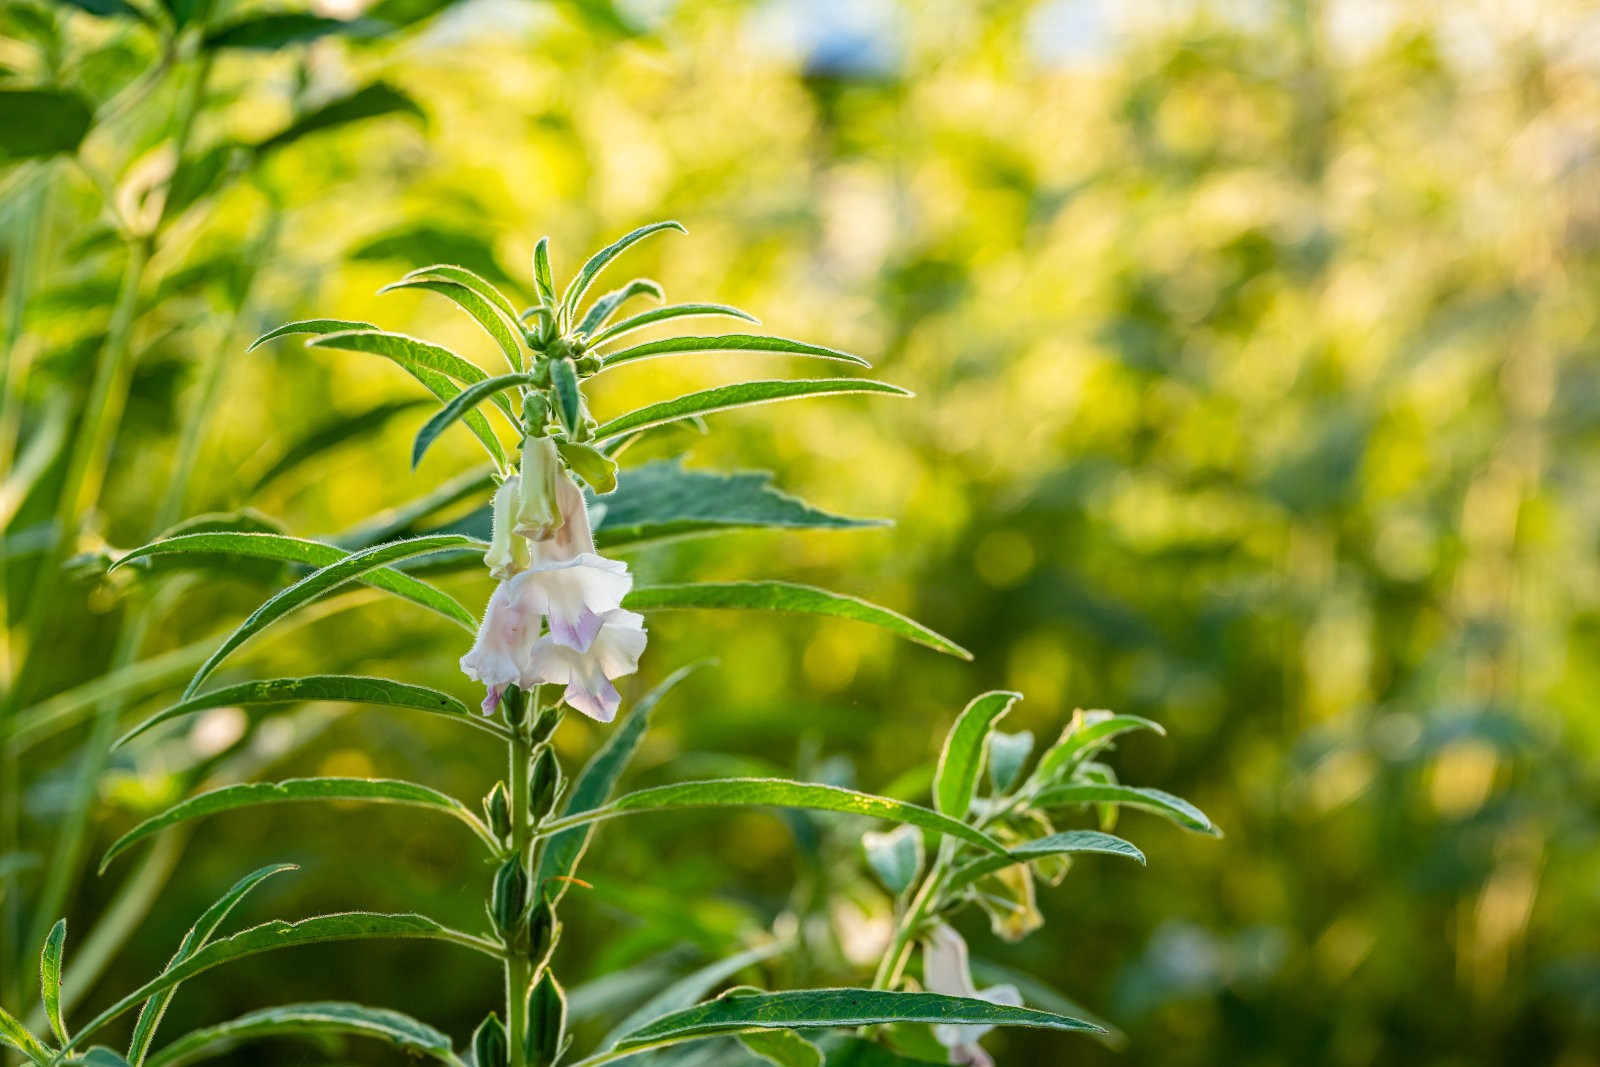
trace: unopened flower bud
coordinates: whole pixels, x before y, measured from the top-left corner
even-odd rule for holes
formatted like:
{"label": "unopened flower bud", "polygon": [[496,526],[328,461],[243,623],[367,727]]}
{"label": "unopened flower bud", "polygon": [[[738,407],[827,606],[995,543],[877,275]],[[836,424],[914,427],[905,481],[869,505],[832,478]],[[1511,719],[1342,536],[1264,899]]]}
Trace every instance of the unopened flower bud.
{"label": "unopened flower bud", "polygon": [[525,1042],[526,1056],[530,1067],[551,1067],[559,1058],[562,1048],[566,1022],[567,1006],[565,992],[547,967],[542,976],[529,992],[527,1000],[527,1029]]}
{"label": "unopened flower bud", "polygon": [[494,578],[503,580],[526,568],[530,563],[529,547],[525,539],[515,536],[514,523],[521,504],[520,477],[514,474],[506,479],[495,492],[492,505],[492,540],[483,560]]}
{"label": "unopened flower bud", "polygon": [[539,541],[548,538],[561,523],[562,517],[557,495],[558,479],[563,473],[554,441],[547,437],[529,437],[524,440],[521,457],[521,494],[511,527],[521,537]]}
{"label": "unopened flower bud", "polygon": [[506,1030],[496,1014],[491,1012],[474,1032],[473,1041],[474,1059],[477,1067],[504,1067],[509,1061],[509,1049]]}
{"label": "unopened flower bud", "polygon": [[530,772],[529,789],[530,810],[536,818],[542,818],[552,809],[561,783],[562,775],[558,760],[550,746],[544,746],[540,751]]}
{"label": "unopened flower bud", "polygon": [[541,744],[548,740],[558,726],[561,719],[561,713],[555,708],[546,708],[530,729],[529,734],[530,743],[534,745]]}
{"label": "unopened flower bud", "polygon": [[554,947],[559,931],[559,925],[556,919],[554,910],[548,901],[541,899],[534,906],[527,920],[528,957],[533,961],[536,968],[542,967]]}
{"label": "unopened flower bud", "polygon": [[483,802],[484,811],[491,831],[498,840],[504,840],[511,832],[512,824],[505,782],[501,781],[495,784]]}
{"label": "unopened flower bud", "polygon": [[501,934],[509,938],[519,930],[525,920],[528,894],[528,879],[521,854],[509,857],[496,873],[491,898],[491,911],[494,923]]}

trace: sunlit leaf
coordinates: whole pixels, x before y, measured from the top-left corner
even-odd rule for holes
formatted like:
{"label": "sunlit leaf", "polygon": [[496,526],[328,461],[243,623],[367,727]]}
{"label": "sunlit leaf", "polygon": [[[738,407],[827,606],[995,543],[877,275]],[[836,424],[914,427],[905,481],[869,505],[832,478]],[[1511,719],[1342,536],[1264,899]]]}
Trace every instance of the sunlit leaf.
{"label": "sunlit leaf", "polygon": [[373,27],[358,20],[346,20],[300,12],[271,12],[245,16],[209,31],[201,42],[204,49],[236,49],[260,51],[274,51],[293,45],[309,42],[331,34],[353,35],[371,32]]}
{"label": "sunlit leaf", "polygon": [[602,356],[602,366],[607,368],[659,356],[699,352],[748,352],[808,356],[846,362],[862,366],[870,366],[868,361],[852,354],[828,347],[777,337],[743,334],[729,334],[714,336],[677,336],[646,342]]}
{"label": "sunlit leaf", "polygon": [[744,407],[812,396],[870,393],[907,397],[913,395],[901,387],[868,379],[842,379],[761,380],[714,387],[636,409],[600,425],[595,432],[596,439],[602,440],[689,417]]}
{"label": "sunlit leaf", "polygon": [[568,287],[562,298],[562,307],[567,316],[571,317],[597,275],[626,249],[649,235],[669,229],[673,229],[685,234],[686,230],[679,222],[668,220],[639,227],[598,251],[585,263]]}
{"label": "sunlit leaf", "polygon": [[994,691],[977,696],[968,704],[947,734],[935,774],[934,797],[937,809],[954,818],[966,818],[982,771],[989,733],[996,721],[1008,711],[1013,703],[1021,698],[1020,692]]}
{"label": "sunlit leaf", "polygon": [[1095,783],[1072,783],[1046,788],[1036,796],[1035,803],[1043,808],[1085,804],[1107,803],[1146,810],[1163,816],[1187,829],[1219,837],[1222,833],[1201,810],[1181,798],[1154,788]]}
{"label": "sunlit leaf", "polygon": [[414,439],[411,460],[412,468],[416,467],[431,444],[454,422],[463,418],[479,404],[503,392],[520,386],[536,384],[537,376],[530,372],[518,372],[481,380],[464,389],[449,401],[420,428]]}
{"label": "sunlit leaf", "polygon": [[264,343],[284,336],[303,333],[324,334],[378,329],[373,324],[354,320],[328,319],[324,318],[290,322],[268,331],[257,338],[247,347],[246,352],[252,351]]}
{"label": "sunlit leaf", "polygon": [[64,1043],[69,1039],[62,1015],[61,1000],[62,960],[67,930],[66,919],[58,919],[50,930],[42,950],[40,960],[40,980],[41,998],[47,1019],[59,1042]]}
{"label": "sunlit leaf", "polygon": [[407,1056],[428,1056],[448,1064],[461,1064],[453,1051],[449,1036],[415,1019],[395,1011],[341,1002],[313,1002],[281,1005],[251,1012],[223,1023],[190,1032],[164,1048],[148,1061],[148,1067],[177,1067],[203,1059],[243,1041],[278,1035],[337,1033],[374,1038],[388,1042]]}
{"label": "sunlit leaf", "polygon": [[0,1006],[0,1042],[25,1054],[36,1064],[45,1065],[51,1062],[50,1054],[40,1042],[16,1019]]}
{"label": "sunlit leaf", "polygon": [[1012,847],[1009,857],[986,856],[959,868],[951,874],[947,884],[951,889],[959,888],[1012,865],[1029,862],[1045,857],[1078,853],[1099,853],[1132,859],[1143,865],[1147,861],[1141,850],[1126,840],[1100,831],[1074,830],[1055,834]]}
{"label": "sunlit leaf", "polygon": [[679,318],[724,316],[736,318],[758,324],[760,319],[736,307],[714,303],[695,303],[691,302],[665,306],[648,310],[611,325],[592,338],[592,345],[598,346],[649,326]]}
{"label": "sunlit leaf", "polygon": [[723,983],[745,970],[782,953],[791,947],[791,941],[776,939],[710,963],[666,985],[617,1024],[598,1044],[601,1049],[614,1048],[623,1038],[656,1020],[692,1006]]}
{"label": "sunlit leaf", "polygon": [[1102,711],[1079,711],[1058,741],[1043,754],[1030,780],[1030,787],[1041,788],[1065,779],[1079,763],[1092,758],[1121,734],[1138,730],[1148,730],[1162,736],[1166,733],[1165,728],[1152,720],[1132,715],[1117,715]]}
{"label": "sunlit leaf", "polygon": [[256,145],[256,152],[264,155],[294,143],[307,136],[366,119],[395,114],[409,115],[420,120],[425,119],[424,112],[410,96],[383,81],[368,85],[348,95],[334,99],[299,117],[283,130]]}
{"label": "sunlit leaf", "polygon": [[474,290],[456,282],[429,277],[409,278],[384,287],[380,292],[420,289],[437,293],[453,301],[484,328],[501,350],[511,368],[518,371],[522,365],[522,349],[517,335],[491,303]]}
{"label": "sunlit leaf", "polygon": [[646,295],[652,296],[659,301],[664,298],[664,292],[659,284],[652,280],[640,278],[632,280],[625,286],[607,293],[595,301],[577,327],[577,333],[587,337],[603,326],[623,303],[637,296]]}

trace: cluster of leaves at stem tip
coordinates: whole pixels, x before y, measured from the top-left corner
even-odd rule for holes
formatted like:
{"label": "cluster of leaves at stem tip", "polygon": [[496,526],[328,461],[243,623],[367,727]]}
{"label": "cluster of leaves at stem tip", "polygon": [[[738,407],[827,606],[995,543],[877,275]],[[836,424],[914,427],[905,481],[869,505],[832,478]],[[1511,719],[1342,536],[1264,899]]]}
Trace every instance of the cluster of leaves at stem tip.
{"label": "cluster of leaves at stem tip", "polygon": [[[427,785],[397,780],[327,777],[230,784],[188,798],[134,826],[109,848],[104,863],[180,822],[259,805],[325,800],[400,804],[460,822],[485,848],[487,930],[462,932],[420,914],[343,913],[262,924],[219,937],[226,916],[255,886],[294,867],[277,863],[248,874],[196,921],[162,970],[73,1031],[60,1011],[66,923],[54,925],[42,951],[40,985],[46,1037],[0,1012],[0,1039],[36,1064],[177,1065],[259,1035],[338,1032],[376,1038],[440,1062],[483,1066],[669,1062],[673,1045],[734,1037],[742,1051],[780,1065],[985,1061],[978,1037],[1002,1024],[1104,1034],[1105,1028],[1050,995],[1032,1008],[1011,988],[975,989],[964,944],[946,920],[969,903],[984,911],[998,935],[1015,940],[1039,925],[1035,881],[1059,882],[1078,853],[1145,859],[1136,846],[1110,833],[1121,806],[1153,811],[1194,832],[1216,833],[1199,809],[1162,791],[1123,784],[1101,757],[1122,733],[1161,728],[1137,717],[1082,711],[1035,761],[1032,735],[995,729],[1019,694],[983,693],[955,719],[933,774],[931,806],[815,782],[766,777],[682,781],[614,795],[657,705],[693,668],[682,668],[630,703],[591,760],[568,779],[550,742],[566,708],[553,686],[508,687],[481,717],[455,694],[398,680],[335,674],[253,680],[202,688],[234,650],[301,609],[356,582],[474,629],[474,615],[428,580],[435,573],[478,565],[488,506],[446,529],[374,524],[326,542],[209,518],[120,554],[113,565],[161,577],[156,565],[228,556],[288,562],[300,572],[222,639],[176,703],[133,726],[117,744],[141,744],[204,709],[328,701],[427,712],[502,740],[509,773],[484,796],[481,812]],[[416,434],[413,462],[458,423],[479,441],[489,460],[487,471],[403,511],[413,522],[510,476],[517,446],[529,437],[555,440],[563,466],[587,484],[596,543],[612,553],[665,537],[706,536],[754,526],[843,530],[863,524],[803,504],[746,475],[704,475],[661,460],[619,471],[619,456],[639,437],[736,407],[847,393],[906,394],[895,386],[858,377],[752,380],[669,398],[599,421],[590,414],[583,383],[610,368],[646,358],[717,351],[781,354],[865,365],[864,359],[824,346],[748,332],[621,342],[637,330],[692,317],[754,318],[719,303],[664,304],[616,319],[637,298],[665,299],[658,283],[637,278],[584,304],[598,275],[634,242],[681,225],[665,221],[636,229],[593,255],[558,293],[545,239],[537,243],[532,273],[537,302],[520,312],[491,282],[457,265],[424,266],[389,288],[440,294],[480,324],[509,367],[496,377],[445,347],[355,321],[323,319],[294,322],[265,333],[251,348],[291,334],[310,335],[310,347],[384,357],[414,378],[441,405]],[[807,946],[780,932],[657,993],[583,1056],[571,1053],[567,996],[550,963],[562,929],[558,913],[598,823],[628,815],[694,807],[760,807],[835,814],[825,825],[860,842],[864,863],[892,897],[893,932],[870,983],[853,987],[770,991],[745,985],[705,1000],[727,978]],[[278,1005],[184,1035],[153,1051],[156,1028],[181,983],[224,962],[296,945],[380,938],[424,938],[476,952],[505,971],[506,1002],[483,1019],[464,1051],[434,1027],[383,1008],[324,1002]],[[765,579],[634,587],[621,602],[635,612],[744,609],[830,616],[875,626],[944,654],[967,657],[961,646],[897,612],[842,593]],[[115,1019],[138,1008],[137,1023],[124,1053],[86,1043]],[[1057,828],[1077,812],[1093,815],[1098,828]]]}

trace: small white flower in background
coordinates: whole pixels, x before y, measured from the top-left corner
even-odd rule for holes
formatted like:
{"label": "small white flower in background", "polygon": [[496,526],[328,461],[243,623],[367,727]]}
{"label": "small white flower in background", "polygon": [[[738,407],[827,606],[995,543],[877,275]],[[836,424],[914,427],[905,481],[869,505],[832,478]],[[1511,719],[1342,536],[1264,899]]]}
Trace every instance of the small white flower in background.
{"label": "small white flower in background", "polygon": [[614,719],[620,703],[620,696],[613,683],[614,679],[634,673],[647,642],[642,615],[622,609],[616,609],[605,613],[586,651],[578,651],[555,639],[554,633],[541,637],[533,647],[530,658],[530,683],[565,684],[564,698],[570,706],[596,720],[608,723]]}
{"label": "small white flower in background", "polygon": [[[999,985],[980,991],[975,988],[970,972],[967,946],[959,934],[947,924],[938,923],[923,942],[924,983],[929,991],[955,996],[974,997],[1001,1005],[1022,1006],[1022,999],[1018,990],[1012,985]],[[934,1027],[935,1039],[951,1050],[950,1063],[972,1067],[994,1067],[994,1061],[977,1043],[992,1027],[984,1025],[939,1024]]]}

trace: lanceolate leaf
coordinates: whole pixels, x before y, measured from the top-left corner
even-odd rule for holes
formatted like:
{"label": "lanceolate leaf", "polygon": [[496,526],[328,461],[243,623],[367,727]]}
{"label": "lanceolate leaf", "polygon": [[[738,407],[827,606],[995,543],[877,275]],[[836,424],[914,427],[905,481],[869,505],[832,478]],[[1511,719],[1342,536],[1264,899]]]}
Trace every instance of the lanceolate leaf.
{"label": "lanceolate leaf", "polygon": [[557,303],[549,257],[549,236],[544,236],[537,242],[533,258],[535,285],[542,304],[552,307]]}
{"label": "lanceolate leaf", "polygon": [[868,379],[840,379],[761,380],[714,387],[634,410],[600,425],[595,432],[596,440],[603,440],[693,416],[811,396],[869,393],[906,397],[913,395],[900,387]]}
{"label": "lanceolate leaf", "polygon": [[479,274],[463,266],[442,263],[413,270],[407,273],[403,279],[407,282],[418,279],[437,279],[456,284],[469,290],[488,303],[512,325],[519,321],[514,308],[510,301],[495,285]]}
{"label": "lanceolate leaf", "polygon": [[67,929],[65,918],[58,920],[50,930],[41,953],[40,966],[41,998],[47,1019],[58,1040],[64,1044],[68,1037],[61,1010],[62,960]]}
{"label": "lanceolate leaf", "polygon": [[358,20],[352,21],[300,12],[275,12],[248,16],[211,31],[203,38],[202,47],[208,49],[232,48],[257,51],[273,51],[295,44],[312,41],[330,34],[358,34],[372,28]]}
{"label": "lanceolate leaf", "polygon": [[248,682],[215,690],[167,708],[144,720],[120,738],[113,747],[119,747],[157,725],[210,708],[262,705],[309,701],[334,701],[406,708],[440,714],[499,736],[503,731],[492,722],[474,713],[453,696],[437,690],[375,677],[343,675],[319,675]]}
{"label": "lanceolate leaf", "polygon": [[[205,555],[220,554],[279,560],[323,568],[349,558],[350,554],[325,543],[278,534],[229,531],[215,531],[178,535],[161,539],[128,551],[112,565],[112,570],[140,559],[195,554]],[[366,570],[358,579],[364,583],[379,588],[442,614],[470,631],[476,631],[477,622],[473,615],[451,597],[426,583],[391,569]]]}
{"label": "lanceolate leaf", "polygon": [[634,243],[654,233],[667,229],[674,229],[681,233],[687,233],[686,229],[676,221],[668,220],[639,227],[597,252],[584,264],[563,295],[562,306],[568,317],[572,316],[596,276],[613,260]]}
{"label": "lanceolate leaf", "polygon": [[608,293],[595,301],[576,329],[579,334],[588,336],[601,327],[624,302],[637,296],[649,295],[658,300],[663,299],[664,293],[660,285],[652,280],[640,278],[629,282],[626,286]]}
{"label": "lanceolate leaf", "polygon": [[284,336],[303,333],[320,334],[377,330],[372,324],[354,320],[328,319],[311,319],[287,323],[261,335],[248,346],[247,353],[265,343]]}
{"label": "lanceolate leaf", "polygon": [[[606,802],[648,729],[654,708],[667,693],[702,664],[690,664],[677,670],[633,704],[579,774],[567,798],[563,815],[592,810]],[[587,824],[561,831],[547,841],[534,884],[553,903],[560,900],[569,883],[565,880],[574,873],[591,836],[592,826]]]}
{"label": "lanceolate leaf", "polygon": [[1014,692],[995,691],[980,695],[968,704],[948,733],[937,767],[934,785],[934,797],[937,809],[955,819],[965,818],[969,810],[983,766],[988,735],[994,724],[1022,695]]}
{"label": "lanceolate leaf", "polygon": [[682,303],[652,309],[630,317],[606,328],[592,339],[592,343],[597,346],[654,324],[679,318],[711,316],[723,316],[737,318],[754,323],[760,323],[756,317],[740,309],[726,305],[713,303]]}
{"label": "lanceolate leaf", "polygon": [[341,1002],[315,1002],[282,1005],[251,1012],[224,1023],[191,1032],[169,1045],[149,1060],[149,1067],[178,1067],[205,1059],[240,1042],[273,1035],[339,1033],[382,1039],[410,1056],[428,1056],[443,1063],[458,1065],[462,1062],[454,1054],[449,1036],[415,1019],[394,1011]]}
{"label": "lanceolate leaf", "polygon": [[24,1025],[7,1012],[4,1008],[0,1006],[0,1043],[22,1052],[35,1063],[41,1065],[49,1064],[51,1058],[48,1051],[28,1030]]}
{"label": "lanceolate leaf", "polygon": [[200,685],[232,651],[285,615],[335,589],[389,564],[446,549],[482,545],[478,540],[459,535],[445,534],[393,542],[358,551],[318,570],[271,597],[246,619],[200,667],[184,692],[185,700],[193,696]]}
{"label": "lanceolate leaf", "polygon": [[408,275],[406,279],[383,288],[380,293],[408,289],[421,289],[438,293],[453,301],[479,323],[500,348],[512,370],[520,370],[522,365],[522,348],[516,334],[490,301],[473,289],[457,282],[427,276],[415,277]]}
{"label": "lanceolate leaf", "polygon": [[904,616],[861,599],[808,586],[778,581],[699,583],[634,588],[624,600],[624,606],[635,611],[686,609],[745,609],[833,616],[876,625],[906,639],[963,659],[971,659],[971,653],[952,641]]}
{"label": "lanceolate leaf", "polygon": [[481,380],[464,389],[448,402],[420,428],[414,440],[411,462],[414,469],[430,445],[450,425],[470,412],[481,402],[507,390],[523,385],[534,384],[536,379],[533,373],[519,372]]}
{"label": "lanceolate leaf", "polygon": [[78,1033],[71,1045],[75,1045],[147,998],[224,963],[276,949],[314,943],[378,939],[425,939],[445,941],[475,950],[498,960],[501,948],[492,941],[452,929],[422,915],[351,912],[316,916],[295,922],[273,921],[252,927],[206,946],[112,1004]]}
{"label": "lanceolate leaf", "polygon": [[319,426],[288,448],[269,468],[256,478],[247,496],[253,496],[267,485],[309,460],[340,445],[361,439],[381,431],[392,418],[427,404],[426,399],[408,398],[404,400],[385,402],[353,415],[338,417]]}
{"label": "lanceolate leaf", "polygon": [[657,1019],[690,1007],[717,987],[746,969],[786,951],[792,944],[791,940],[777,939],[709,964],[671,983],[647,1000],[622,1020],[603,1038],[598,1047],[602,1049],[611,1049],[629,1035]]}
{"label": "lanceolate leaf", "polygon": [[739,1040],[749,1051],[777,1067],[823,1067],[823,1056],[821,1050],[803,1037],[791,1030],[772,1029],[748,1033],[740,1036]]}
{"label": "lanceolate leaf", "polygon": [[461,803],[448,795],[419,784],[400,780],[325,777],[293,779],[272,783],[249,783],[222,787],[192,797],[139,824],[115,841],[102,859],[100,870],[104,871],[113,859],[131,846],[164,829],[189,819],[265,804],[336,800],[395,804],[430,809],[456,817],[492,844],[492,838],[473,814]]}
{"label": "lanceolate leaf", "polygon": [[961,887],[1008,866],[1054,855],[1089,852],[1120,856],[1134,860],[1143,865],[1146,861],[1144,854],[1133,844],[1119,837],[1097,831],[1078,830],[1053,834],[1012,848],[1009,858],[986,856],[953,871],[947,884],[952,889]]}
{"label": "lanceolate leaf", "polygon": [[1046,788],[1034,799],[1037,805],[1043,808],[1096,803],[1108,803],[1137,808],[1159,814],[1187,829],[1219,837],[1221,832],[1202,811],[1181,798],[1154,788],[1094,783],[1074,783]]}
{"label": "lanceolate leaf", "polygon": [[909,823],[966,841],[997,855],[1007,855],[1005,848],[980,830],[918,805],[824,784],[764,778],[734,778],[663,785],[633,792],[590,811],[577,813],[547,822],[541,831],[546,834],[576,826],[638,812],[677,808],[714,807],[775,807],[838,812]]}
{"label": "lanceolate leaf", "polygon": [[809,356],[841,361],[869,367],[869,361],[852,354],[828,347],[778,337],[743,334],[728,334],[717,336],[680,336],[651,341],[602,356],[602,366],[606,368],[658,356],[697,352],[752,352]]}
{"label": "lanceolate leaf", "polygon": [[[1140,716],[1079,712],[1084,721],[1075,723],[1076,727],[1068,732],[1042,756],[1029,781],[1039,788],[1067,778],[1076,766],[1093,756],[1121,734],[1137,730],[1150,730],[1164,737],[1166,730],[1158,723]],[[1086,719],[1092,715],[1099,715],[1098,719]]]}
{"label": "lanceolate leaf", "polygon": [[390,114],[408,114],[418,119],[425,119],[424,113],[411,97],[386,83],[376,82],[345,96],[330,101],[315,110],[303,115],[277,134],[256,145],[257,153],[265,154],[286,146],[308,135],[354,122]]}

